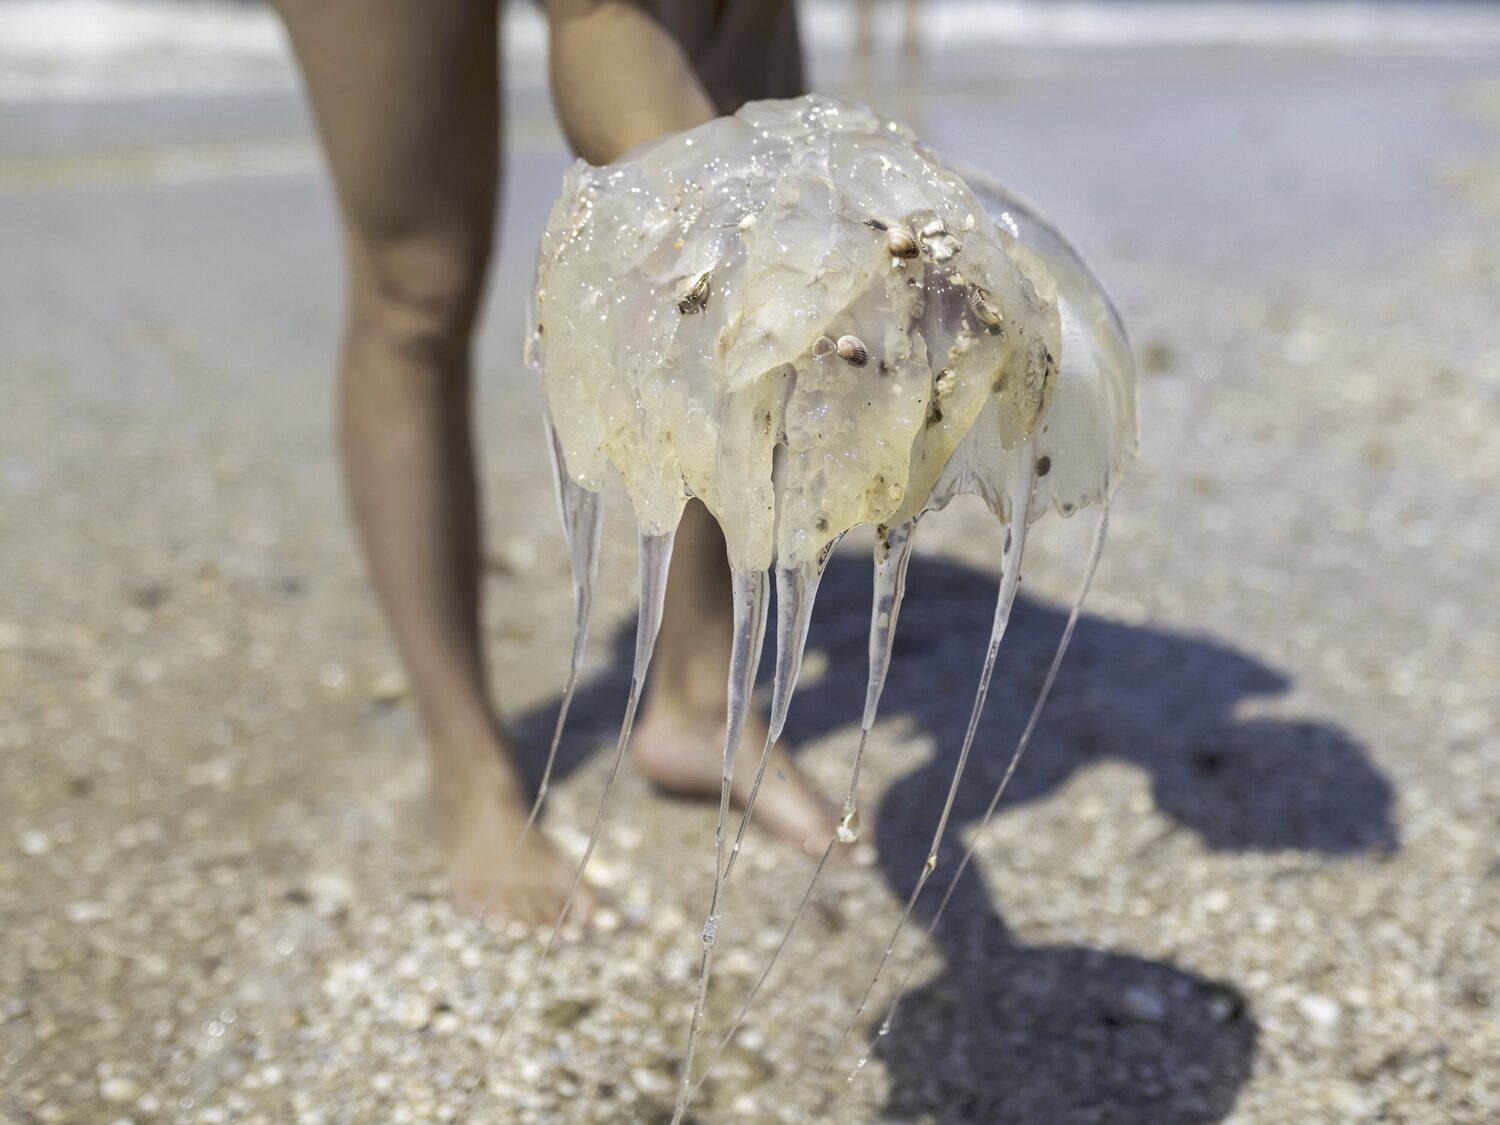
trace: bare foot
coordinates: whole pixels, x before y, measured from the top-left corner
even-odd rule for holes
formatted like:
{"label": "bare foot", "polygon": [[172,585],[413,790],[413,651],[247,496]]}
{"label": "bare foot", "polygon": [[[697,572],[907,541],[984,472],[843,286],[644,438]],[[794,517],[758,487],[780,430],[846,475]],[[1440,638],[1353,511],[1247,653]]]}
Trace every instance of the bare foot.
{"label": "bare foot", "polygon": [[[558,853],[535,824],[518,847],[517,843],[530,810],[530,800],[507,760],[498,753],[489,753],[475,761],[466,761],[462,767],[440,771],[434,782],[440,843],[446,855],[451,897],[459,912],[491,922],[514,921],[530,927],[547,927],[555,922],[574,879],[576,865]],[[597,904],[586,885],[579,886],[567,921],[587,925]]]}
{"label": "bare foot", "polygon": [[[632,741],[635,761],[644,774],[668,791],[717,799],[721,790],[728,671],[733,629],[733,599],[722,534],[706,508],[694,500],[684,511],[677,530],[660,631],[646,704]],[[838,820],[837,810],[814,791],[783,749],[773,749],[753,812],[759,825],[814,856],[822,856]],[[751,713],[734,764],[731,795],[743,805],[752,787],[767,733],[763,717]],[[841,848],[835,854],[848,855],[849,849]],[[866,854],[850,857],[864,862]]]}
{"label": "bare foot", "polygon": [[[716,700],[694,701],[684,693],[665,689],[654,691],[632,741],[634,759],[643,773],[667,791],[692,796],[717,797],[720,793],[726,716],[722,687]],[[773,749],[753,811],[755,822],[816,858],[823,853],[838,821],[838,810],[814,790],[783,748]],[[735,761],[731,793],[736,803],[743,807],[752,786],[767,733],[765,719],[755,712],[749,718]]]}

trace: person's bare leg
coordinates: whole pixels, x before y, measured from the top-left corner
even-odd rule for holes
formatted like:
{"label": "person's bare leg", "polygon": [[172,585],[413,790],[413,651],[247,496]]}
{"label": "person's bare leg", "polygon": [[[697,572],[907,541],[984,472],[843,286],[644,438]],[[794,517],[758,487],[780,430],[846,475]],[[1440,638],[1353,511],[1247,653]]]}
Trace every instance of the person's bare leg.
{"label": "person's bare leg", "polygon": [[498,877],[493,914],[536,925],[553,919],[571,882],[572,868],[535,832],[519,852],[515,848],[529,800],[488,697],[479,625],[480,530],[470,424],[469,340],[486,278],[499,177],[498,51],[495,0],[278,0],[304,73],[331,170],[344,223],[348,271],[348,308],[339,385],[340,446],[350,501],[371,574],[409,676],[427,740],[439,830],[455,901],[464,911],[477,912]]}
{"label": "person's bare leg", "polygon": [[[549,0],[551,89],[561,124],[574,150],[593,163],[606,163],[654,137],[700,125],[754,97],[794,96],[802,91],[802,72],[794,10],[789,0],[731,0],[717,5],[695,0]],[[697,503],[689,505],[676,538],[662,624],[644,710],[632,743],[638,765],[663,787],[689,793],[718,794],[733,616],[724,541],[710,515]],[[784,751],[777,753],[756,808],[760,822],[800,846],[810,837],[826,843],[836,817],[833,808],[815,796]],[[757,717],[744,732],[744,767],[736,771],[735,792],[743,798],[764,740],[764,722]]]}
{"label": "person's bare leg", "polygon": [[[691,795],[716,796],[720,793],[728,676],[732,638],[732,599],[723,535],[707,509],[695,501],[688,505],[677,533],[661,631],[646,706],[632,746],[638,767],[665,790]],[[838,818],[836,810],[812,790],[785,750],[778,746],[773,752],[754,810],[757,822],[781,838],[820,854]],[[742,803],[751,787],[767,732],[764,718],[757,710],[749,718],[735,763],[732,793]]]}
{"label": "person's bare leg", "polygon": [[[701,503],[688,505],[677,534],[653,673],[641,721],[633,742],[635,759],[640,769],[665,789],[688,794],[717,795],[720,789],[727,684],[732,636],[732,602],[724,539],[716,523]],[[801,59],[794,10],[790,3],[761,0],[728,0],[713,18],[703,0],[658,0],[646,5],[677,41],[718,113],[729,113],[751,98],[795,96],[803,92]],[[837,819],[836,809],[816,794],[783,748],[775,750],[757,800],[755,817],[762,826],[794,844],[822,850]],[[733,795],[742,802],[751,786],[766,734],[765,720],[756,712],[747,725],[734,771]]]}

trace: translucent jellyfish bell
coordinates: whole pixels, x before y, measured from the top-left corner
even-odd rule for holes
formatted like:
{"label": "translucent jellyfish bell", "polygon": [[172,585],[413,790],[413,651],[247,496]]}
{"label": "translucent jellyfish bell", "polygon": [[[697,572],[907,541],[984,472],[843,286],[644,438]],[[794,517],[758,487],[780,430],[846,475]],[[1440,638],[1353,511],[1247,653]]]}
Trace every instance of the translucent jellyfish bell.
{"label": "translucent jellyfish bell", "polygon": [[[597,491],[609,466],[618,471],[643,529],[658,535],[674,524],[688,495],[699,497],[721,522],[735,570],[815,564],[841,535],[859,524],[900,522],[921,510],[943,470],[984,409],[991,415],[970,455],[993,462],[988,438],[1011,452],[1029,440],[1055,386],[1062,345],[1056,286],[1041,261],[994,221],[960,176],[903,131],[852,102],[814,97],[760,102],[604,168],[574,165],[544,235],[536,299],[544,388],[565,463],[576,484]],[[776,447],[784,447],[785,477],[773,481]]]}
{"label": "translucent jellyfish bell", "polygon": [[[1122,321],[1101,280],[1069,240],[1029,201],[987,173],[965,165],[954,166],[982,204],[1006,242],[1036,256],[1055,283],[1062,330],[1062,346],[1057,379],[1035,435],[1036,480],[1032,519],[1052,508],[1065,515],[1107,498],[1108,491],[1134,467],[1138,449],[1135,361]],[[996,456],[992,448],[965,448],[963,463],[984,464]],[[985,440],[986,427],[977,424],[971,438],[976,447]]]}

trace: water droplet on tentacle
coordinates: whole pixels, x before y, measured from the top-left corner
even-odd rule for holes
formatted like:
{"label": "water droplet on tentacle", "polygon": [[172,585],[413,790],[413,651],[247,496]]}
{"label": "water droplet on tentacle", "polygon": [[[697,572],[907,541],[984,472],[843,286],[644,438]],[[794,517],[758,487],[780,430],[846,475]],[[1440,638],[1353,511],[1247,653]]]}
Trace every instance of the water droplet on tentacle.
{"label": "water droplet on tentacle", "polygon": [[852,845],[858,841],[860,824],[857,810],[851,810],[842,815],[835,830],[834,836],[839,844]]}

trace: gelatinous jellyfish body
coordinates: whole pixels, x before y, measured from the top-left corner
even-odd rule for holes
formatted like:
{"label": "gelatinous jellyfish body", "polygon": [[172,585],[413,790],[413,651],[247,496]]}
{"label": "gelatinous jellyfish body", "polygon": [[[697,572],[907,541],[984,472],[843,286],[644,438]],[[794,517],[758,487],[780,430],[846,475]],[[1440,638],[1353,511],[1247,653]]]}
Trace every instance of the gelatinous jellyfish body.
{"label": "gelatinous jellyfish body", "polygon": [[[965,447],[947,487],[976,489],[1008,519],[1006,477],[1012,479],[1058,380],[1065,302],[1044,262],[1018,238],[1019,223],[1008,210],[996,221],[964,180],[900,129],[847,102],[816,98],[750,104],[737,115],[662,141],[630,161],[601,168],[578,164],[570,171],[543,240],[536,299],[537,355],[563,461],[576,484],[598,492],[610,467],[619,472],[644,531],[660,535],[674,525],[689,494],[703,501],[724,526],[732,567],[747,571],[814,563],[841,534],[858,524],[900,523],[922,510],[961,442]],[[1077,488],[1069,503],[1101,495],[1099,481],[1083,488],[1074,469],[1038,490],[1039,503],[1063,488]],[[1128,408],[1108,420],[1108,454],[1117,461],[1129,455]],[[785,473],[778,486],[773,470],[777,446],[785,448]]]}
{"label": "gelatinous jellyfish body", "polygon": [[[839,537],[862,523],[877,527],[866,702],[842,817],[802,900],[805,906],[834,847],[858,839],[857,782],[865,741],[878,712],[917,522],[964,491],[979,494],[1003,526],[999,595],[968,729],[922,876],[900,920],[904,923],[933,868],[969,753],[1016,591],[1028,524],[1052,508],[1066,515],[1091,504],[1101,513],[1088,572],[1098,557],[1110,491],[1134,461],[1134,364],[1118,316],[1083,259],[1037,211],[986,175],[948,165],[903,128],[852,102],[814,96],[748,104],[737,114],[662,140],[616,165],[571,167],[542,241],[528,358],[543,382],[559,498],[573,562],[577,635],[563,714],[572,695],[592,605],[602,490],[611,471],[619,475],[641,528],[642,607],[630,697],[610,776],[619,765],[654,643],[673,531],[689,497],[701,499],[723,528],[733,580],[734,625],[714,887],[701,937],[702,959],[678,1101],[679,1120],[695,1090],[693,1060],[729,880],[767,760],[787,716],[820,575]],[[762,648],[771,581],[776,585],[775,666],[768,739],[732,844],[726,832],[731,773]],[[800,918],[800,911],[718,1047],[727,1045]],[[878,967],[858,1010],[865,1010],[881,973]]]}

